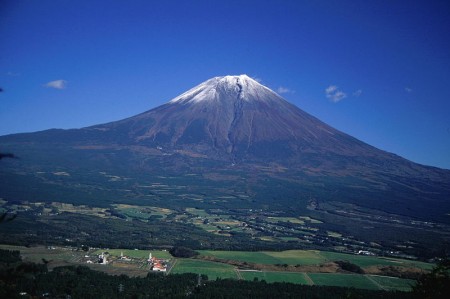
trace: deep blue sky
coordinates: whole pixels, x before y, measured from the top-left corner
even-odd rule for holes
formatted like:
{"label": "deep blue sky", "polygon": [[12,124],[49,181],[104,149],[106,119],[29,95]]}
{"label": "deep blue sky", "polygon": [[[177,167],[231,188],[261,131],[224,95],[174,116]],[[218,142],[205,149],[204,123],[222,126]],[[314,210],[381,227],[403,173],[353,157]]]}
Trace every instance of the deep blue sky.
{"label": "deep blue sky", "polygon": [[247,74],[281,94],[284,98],[334,127],[377,147],[397,154],[416,162],[450,169],[450,1],[398,1],[394,0],[334,1],[262,1],[229,0],[225,1],[119,1],[43,0],[35,1],[1,0],[0,5],[0,92],[0,135],[56,128],[77,128],[121,119],[148,110],[166,102],[190,88],[214,76]]}

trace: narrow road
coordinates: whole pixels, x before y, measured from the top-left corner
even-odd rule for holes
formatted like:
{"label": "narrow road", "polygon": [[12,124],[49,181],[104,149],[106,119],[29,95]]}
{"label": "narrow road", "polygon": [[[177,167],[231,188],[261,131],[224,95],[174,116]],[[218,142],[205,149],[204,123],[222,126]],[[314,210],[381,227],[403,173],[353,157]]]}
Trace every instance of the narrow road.
{"label": "narrow road", "polygon": [[307,273],[303,273],[304,276],[308,283],[308,285],[314,285],[314,283],[312,279],[311,279]]}
{"label": "narrow road", "polygon": [[369,275],[363,275],[366,277],[378,287],[382,290],[388,290],[385,288],[376,281]]}
{"label": "narrow road", "polygon": [[178,260],[176,259],[175,258],[172,265],[171,263],[171,266],[166,273],[166,275],[170,274],[170,273],[175,266]]}
{"label": "narrow road", "polygon": [[238,278],[238,280],[242,280],[243,278],[239,270],[237,269],[239,268],[236,268],[234,269]]}

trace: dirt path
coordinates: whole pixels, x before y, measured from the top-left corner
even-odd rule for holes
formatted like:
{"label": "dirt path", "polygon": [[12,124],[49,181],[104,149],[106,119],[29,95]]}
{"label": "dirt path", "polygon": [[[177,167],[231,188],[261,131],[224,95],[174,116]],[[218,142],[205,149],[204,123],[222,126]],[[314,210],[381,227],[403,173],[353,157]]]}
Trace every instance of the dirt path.
{"label": "dirt path", "polygon": [[236,268],[234,269],[238,278],[238,280],[242,280],[243,278],[239,270],[237,269],[239,268]]}
{"label": "dirt path", "polygon": [[178,260],[176,259],[174,259],[174,261],[170,268],[170,270],[169,268],[166,274],[168,274],[166,275],[170,274],[170,273],[175,266]]}
{"label": "dirt path", "polygon": [[376,281],[369,275],[363,275],[366,277],[378,287],[382,290],[388,290],[385,288]]}
{"label": "dirt path", "polygon": [[314,285],[314,283],[307,273],[303,273],[304,276],[308,283],[308,285]]}

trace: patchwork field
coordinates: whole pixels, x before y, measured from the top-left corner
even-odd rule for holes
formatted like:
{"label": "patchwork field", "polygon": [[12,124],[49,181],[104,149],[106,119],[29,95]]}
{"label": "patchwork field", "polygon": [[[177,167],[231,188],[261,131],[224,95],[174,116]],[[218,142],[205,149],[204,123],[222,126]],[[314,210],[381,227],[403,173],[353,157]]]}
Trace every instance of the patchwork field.
{"label": "patchwork field", "polygon": [[233,266],[215,262],[206,261],[191,259],[178,259],[171,273],[194,273],[207,275],[210,280],[221,278],[242,279],[250,281],[256,280],[264,280],[268,283],[283,282],[312,285],[323,285],[330,286],[351,287],[364,289],[381,290],[392,290],[409,291],[414,283],[413,280],[390,277],[370,275],[332,273],[312,273],[290,272],[259,271],[237,270]]}
{"label": "patchwork field", "polygon": [[323,251],[313,250],[291,250],[276,252],[263,251],[259,252],[233,251],[217,251],[203,250],[199,252],[204,256],[212,256],[216,258],[261,264],[277,264],[300,265],[318,265],[326,262],[335,261],[348,261],[363,268],[367,267],[380,265],[393,266],[416,267],[420,269],[428,270],[432,268],[433,264],[426,263],[418,261],[379,257],[374,256],[356,255]]}
{"label": "patchwork field", "polygon": [[[237,261],[265,265],[269,265],[271,269],[261,270],[239,269],[236,265],[199,259],[173,258],[168,251],[158,250],[102,249],[91,250],[87,252],[68,247],[46,247],[42,246],[26,248],[22,246],[0,245],[1,249],[19,250],[24,261],[40,263],[46,261],[50,269],[60,266],[71,265],[86,265],[96,270],[116,275],[123,274],[131,276],[145,276],[149,270],[146,260],[151,251],[153,257],[164,259],[170,259],[173,266],[169,274],[184,273],[194,273],[207,275],[210,280],[223,279],[264,280],[269,283],[278,282],[286,282],[300,284],[336,286],[380,290],[392,290],[409,291],[414,283],[414,280],[384,276],[336,273],[313,273],[282,271],[273,270],[273,265],[302,265],[306,266],[322,264],[334,260],[346,260],[363,267],[370,267],[380,265],[407,265],[423,269],[429,269],[434,265],[414,261],[395,259],[389,259],[371,256],[361,256],[311,250],[291,250],[279,252],[209,251],[205,250],[201,252],[200,258],[205,257],[212,257],[227,261]],[[105,265],[85,263],[88,259],[95,260],[99,253],[108,252],[111,263]],[[119,259],[121,253],[132,259],[126,263]],[[285,266],[278,266],[280,270]]]}

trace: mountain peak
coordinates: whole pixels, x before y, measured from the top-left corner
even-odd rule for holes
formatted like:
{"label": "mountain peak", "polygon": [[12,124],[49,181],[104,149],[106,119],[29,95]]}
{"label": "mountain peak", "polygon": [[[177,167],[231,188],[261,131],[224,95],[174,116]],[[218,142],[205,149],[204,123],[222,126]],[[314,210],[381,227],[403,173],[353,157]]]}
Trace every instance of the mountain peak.
{"label": "mountain peak", "polygon": [[245,74],[240,75],[231,75],[216,77],[210,79],[198,85],[170,101],[169,103],[182,103],[182,104],[203,102],[208,101],[216,101],[224,98],[231,99],[237,99],[247,101],[266,99],[268,94],[272,97],[276,93]]}

